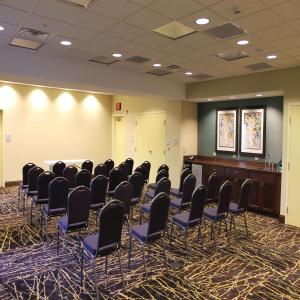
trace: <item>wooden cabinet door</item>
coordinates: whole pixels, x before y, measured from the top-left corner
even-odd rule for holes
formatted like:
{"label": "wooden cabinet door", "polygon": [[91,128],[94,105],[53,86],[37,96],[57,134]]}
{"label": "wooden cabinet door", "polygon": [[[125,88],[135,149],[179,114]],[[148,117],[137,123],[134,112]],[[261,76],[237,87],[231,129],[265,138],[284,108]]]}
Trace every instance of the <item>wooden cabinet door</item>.
{"label": "wooden cabinet door", "polygon": [[224,167],[215,166],[211,165],[203,165],[202,174],[202,181],[205,186],[207,186],[208,180],[211,174],[212,174],[215,172],[217,173],[218,181],[218,189],[220,186],[224,181]]}
{"label": "wooden cabinet door", "polygon": [[253,187],[251,195],[249,201],[249,208],[255,209],[256,210],[260,210],[262,205],[261,204],[261,182],[256,180],[253,180]]}
{"label": "wooden cabinet door", "polygon": [[267,181],[268,182],[262,182],[261,193],[261,200],[262,210],[269,213],[275,214],[276,212],[276,198],[275,192],[276,190],[274,184]]}
{"label": "wooden cabinet door", "polygon": [[225,168],[225,180],[229,180],[233,184],[233,188],[232,195],[231,197],[234,202],[238,202],[241,188],[241,186],[246,178],[248,178],[248,172],[247,170],[231,168]]}

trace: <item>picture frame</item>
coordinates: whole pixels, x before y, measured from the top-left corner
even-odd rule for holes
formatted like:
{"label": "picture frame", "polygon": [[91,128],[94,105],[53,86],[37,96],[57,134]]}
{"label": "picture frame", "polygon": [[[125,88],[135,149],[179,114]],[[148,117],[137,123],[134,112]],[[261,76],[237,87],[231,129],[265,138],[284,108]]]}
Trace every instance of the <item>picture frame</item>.
{"label": "picture frame", "polygon": [[237,153],[238,143],[238,110],[235,108],[227,108],[225,109],[217,109],[216,112],[216,152],[221,153],[228,153],[235,154]]}
{"label": "picture frame", "polygon": [[243,155],[265,157],[266,133],[266,106],[260,107],[251,107],[241,108],[240,119],[240,154]]}

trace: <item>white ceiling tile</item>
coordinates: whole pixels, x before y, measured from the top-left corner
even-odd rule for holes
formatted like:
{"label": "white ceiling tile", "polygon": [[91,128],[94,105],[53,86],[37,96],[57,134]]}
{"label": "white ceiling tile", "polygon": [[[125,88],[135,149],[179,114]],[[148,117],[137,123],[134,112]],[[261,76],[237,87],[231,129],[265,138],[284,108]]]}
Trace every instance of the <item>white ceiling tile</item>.
{"label": "white ceiling tile", "polygon": [[55,45],[46,43],[46,44],[42,46],[42,47],[37,50],[38,52],[39,53],[51,56],[62,56],[66,54],[71,52],[73,50],[70,48],[57,46]]}
{"label": "white ceiling tile", "polygon": [[6,48],[10,42],[11,41],[11,37],[9,36],[3,35],[1,32],[0,35],[0,48]]}
{"label": "white ceiling tile", "polygon": [[[236,47],[240,49],[241,50],[247,49],[247,47],[251,47],[256,45],[259,44],[263,43],[263,41],[257,37],[253,35],[249,34],[245,34],[245,35],[240,36],[225,40],[224,39],[224,43],[225,43],[232,46],[232,47]],[[249,42],[249,44],[245,45],[238,45],[237,42],[241,40],[248,40]]]}
{"label": "white ceiling tile", "polygon": [[164,25],[168,24],[171,20],[156,13],[152,11],[147,9],[144,9],[140,11],[131,16],[123,21],[127,23],[141,28],[147,30],[152,30],[156,29],[161,26]]}
{"label": "white ceiling tile", "polygon": [[193,0],[172,0],[171,4],[169,0],[157,0],[152,4],[148,7],[153,10],[160,14],[164,15],[170,18],[171,19],[176,19],[176,20],[192,13],[203,8],[203,6]]}
{"label": "white ceiling tile", "polygon": [[207,7],[212,5],[218,2],[224,1],[222,0],[197,0],[195,1]]}
{"label": "white ceiling tile", "polygon": [[102,16],[92,12],[86,11],[71,22],[74,24],[88,29],[99,31],[101,32],[112,26],[117,23],[117,21],[113,19],[108,17]]}
{"label": "white ceiling tile", "polygon": [[157,0],[129,0],[129,1],[137,4],[143,6],[147,6],[154,2],[155,1]]}
{"label": "white ceiling tile", "polygon": [[276,48],[281,49],[287,49],[300,46],[300,36],[298,35],[295,36],[270,42],[270,44]]}
{"label": "white ceiling tile", "polygon": [[160,50],[168,53],[171,54],[175,55],[190,50],[190,48],[186,46],[175,41],[174,41],[160,47]]}
{"label": "white ceiling tile", "polygon": [[83,52],[93,52],[102,53],[110,49],[112,47],[107,46],[103,46],[96,43],[94,43],[91,41],[87,42],[83,41],[80,41],[76,40],[73,47],[74,49],[79,50]]}
{"label": "white ceiling tile", "polygon": [[0,38],[1,36],[0,40],[3,36],[15,36],[18,31],[19,26],[15,25],[13,25],[6,23],[0,22],[0,25],[4,27],[5,29],[4,31],[0,31]]}
{"label": "white ceiling tile", "polygon": [[298,20],[297,20],[289,22],[290,25],[294,27],[292,28],[295,28],[299,33],[300,31],[300,19]]}
{"label": "white ceiling tile", "polygon": [[[227,0],[218,3],[212,6],[210,6],[210,9],[224,17],[229,20],[233,20],[250,14],[261,10],[267,7],[259,0],[238,0],[240,1],[234,0]],[[239,14],[235,14],[234,12],[237,8],[240,12]]]}
{"label": "white ceiling tile", "polygon": [[165,52],[159,51],[161,50],[150,50],[142,53],[142,56],[144,56],[153,60],[164,60],[164,59],[169,57],[169,54]]}
{"label": "white ceiling tile", "polygon": [[8,23],[16,25],[19,25],[23,23],[27,15],[26,13],[20,10],[15,9],[8,7],[0,5],[0,22]]}
{"label": "white ceiling tile", "polygon": [[288,21],[299,19],[300,15],[300,1],[298,0],[293,0],[289,1],[279,5],[272,8],[278,15]]}
{"label": "white ceiling tile", "polygon": [[265,41],[271,41],[279,39],[288,37],[297,34],[297,31],[290,26],[284,23],[261,31],[255,33],[255,35]]}
{"label": "white ceiling tile", "polygon": [[251,33],[257,31],[270,27],[283,23],[283,19],[279,18],[277,14],[273,13],[270,9],[266,9],[257,13],[241,18],[235,21],[240,27]]}
{"label": "white ceiling tile", "polygon": [[60,33],[62,35],[66,37],[72,38],[80,40],[87,41],[91,40],[94,36],[98,34],[98,32],[89,30],[75,25],[69,25],[63,29]]}
{"label": "white ceiling tile", "polygon": [[208,53],[212,55],[217,55],[219,53],[228,51],[233,50],[236,48],[232,46],[220,41],[217,42],[213,44],[209,45],[208,45],[202,48],[201,50],[204,52]]}
{"label": "white ceiling tile", "polygon": [[39,0],[0,0],[0,4],[3,5],[18,9],[25,11],[29,11],[32,10]]}
{"label": "white ceiling tile", "polygon": [[97,51],[91,50],[87,51],[77,50],[73,50],[73,51],[68,53],[65,57],[78,60],[83,60],[87,61],[93,58],[99,56],[97,55],[101,55],[101,53]]}
{"label": "white ceiling tile", "polygon": [[262,0],[262,2],[266,5],[270,7],[273,6],[280,4],[284,2],[286,2],[289,0]]}
{"label": "white ceiling tile", "polygon": [[296,59],[292,58],[285,58],[281,59],[278,59],[270,61],[267,62],[274,67],[285,68],[296,66],[300,64]]}
{"label": "white ceiling tile", "polygon": [[89,10],[100,14],[109,17],[116,19],[121,20],[131,15],[141,9],[141,7],[133,3],[126,0],[101,0],[93,3],[88,9]]}
{"label": "white ceiling tile", "polygon": [[136,39],[135,40],[136,43],[149,47],[154,48],[159,47],[170,42],[170,39],[166,37],[164,37],[156,33],[148,33],[143,36]]}
{"label": "white ceiling tile", "polygon": [[149,48],[143,46],[132,42],[128,42],[118,46],[118,49],[122,50],[120,51],[125,51],[129,53],[135,54],[139,54],[148,50]]}
{"label": "white ceiling tile", "polygon": [[93,42],[98,43],[103,46],[110,47],[108,48],[113,48],[124,43],[125,41],[119,38],[114,37],[103,33],[97,35],[93,38]]}
{"label": "white ceiling tile", "polygon": [[59,1],[53,0],[40,0],[40,1],[32,13],[42,16],[50,18],[61,21],[65,23],[69,22],[80,14],[82,13],[82,9],[69,5],[63,3]]}
{"label": "white ceiling tile", "polygon": [[105,32],[114,36],[122,38],[126,40],[131,40],[139,37],[145,34],[145,31],[131,25],[124,23],[118,23]]}
{"label": "white ceiling tile", "polygon": [[59,32],[65,25],[64,23],[36,15],[31,14],[30,16],[23,25],[23,27],[27,27],[33,29],[45,32],[52,34],[55,34]]}
{"label": "white ceiling tile", "polygon": [[291,56],[300,56],[300,46],[298,47],[296,47],[284,50],[283,53],[284,53]]}
{"label": "white ceiling tile", "polygon": [[233,64],[242,65],[240,66],[245,66],[253,64],[260,63],[262,62],[262,59],[260,59],[257,57],[246,57],[244,58],[243,58],[232,61]]}
{"label": "white ceiling tile", "polygon": [[198,32],[197,32],[184,37],[183,37],[178,40],[178,42],[195,49],[201,48],[214,43],[216,42],[216,39],[204,33]]}
{"label": "white ceiling tile", "polygon": [[198,50],[190,50],[180,54],[178,54],[179,56],[193,60],[196,59],[201,59],[199,58],[204,57],[208,54],[206,53],[201,50],[197,49]]}
{"label": "white ceiling tile", "polygon": [[253,56],[259,56],[263,54],[269,53],[276,52],[277,49],[271,45],[270,44],[262,43],[263,44],[258,44],[254,46],[245,47],[244,49],[248,55]]}

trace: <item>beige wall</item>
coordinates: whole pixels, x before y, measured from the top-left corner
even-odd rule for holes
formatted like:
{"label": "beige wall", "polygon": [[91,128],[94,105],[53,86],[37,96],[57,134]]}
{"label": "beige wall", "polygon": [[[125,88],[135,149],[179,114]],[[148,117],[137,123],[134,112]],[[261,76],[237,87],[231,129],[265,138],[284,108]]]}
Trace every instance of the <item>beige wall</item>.
{"label": "beige wall", "polygon": [[98,94],[91,94],[66,90],[0,83],[0,108],[3,112],[3,132],[11,134],[11,141],[3,141],[4,163],[3,169],[4,181],[12,181],[21,179],[21,166],[30,161],[48,169],[43,160],[74,159],[86,158],[92,160],[96,163],[103,161],[111,156],[111,96]]}
{"label": "beige wall", "polygon": [[281,214],[286,216],[288,201],[287,186],[288,174],[287,170],[288,152],[289,105],[292,103],[300,103],[300,67],[288,69],[258,73],[236,77],[191,84],[187,86],[187,95],[188,99],[206,98],[230,95],[244,94],[268,91],[275,91],[282,90],[284,93],[284,105],[283,128],[283,166],[282,181],[281,204]]}

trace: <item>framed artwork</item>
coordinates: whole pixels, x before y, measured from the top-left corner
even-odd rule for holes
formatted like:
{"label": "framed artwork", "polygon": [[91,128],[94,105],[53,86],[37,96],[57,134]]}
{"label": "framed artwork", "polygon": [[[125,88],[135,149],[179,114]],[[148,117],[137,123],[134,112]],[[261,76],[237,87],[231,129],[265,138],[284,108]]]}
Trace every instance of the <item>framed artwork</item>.
{"label": "framed artwork", "polygon": [[240,136],[240,154],[244,154],[265,157],[265,148],[266,116],[266,111],[265,107],[260,107],[254,108],[241,108],[241,118],[240,125],[241,123]]}
{"label": "framed artwork", "polygon": [[216,112],[216,152],[220,152],[235,153],[237,152],[237,109],[218,109]]}

